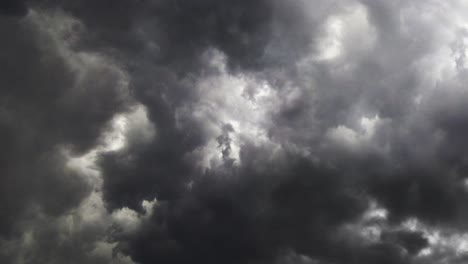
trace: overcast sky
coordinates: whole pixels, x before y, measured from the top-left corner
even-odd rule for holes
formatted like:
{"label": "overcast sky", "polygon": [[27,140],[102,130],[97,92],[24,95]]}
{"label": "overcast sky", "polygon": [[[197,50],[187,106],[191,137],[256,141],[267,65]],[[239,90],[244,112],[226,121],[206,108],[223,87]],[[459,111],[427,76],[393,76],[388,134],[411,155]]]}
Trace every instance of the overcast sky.
{"label": "overcast sky", "polygon": [[468,264],[468,1],[462,0],[50,0],[2,0],[0,10],[0,264],[380,264]]}

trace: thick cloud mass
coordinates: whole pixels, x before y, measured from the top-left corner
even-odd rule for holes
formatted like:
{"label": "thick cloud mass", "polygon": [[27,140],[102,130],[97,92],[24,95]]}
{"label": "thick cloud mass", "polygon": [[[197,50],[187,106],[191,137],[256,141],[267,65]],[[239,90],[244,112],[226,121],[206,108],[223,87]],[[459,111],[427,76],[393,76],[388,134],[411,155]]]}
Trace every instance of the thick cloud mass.
{"label": "thick cloud mass", "polygon": [[4,15],[21,16],[27,13],[27,6],[21,1],[7,0],[2,2],[0,5],[0,12]]}
{"label": "thick cloud mass", "polygon": [[27,1],[3,1],[0,5],[0,142],[0,263],[23,263],[138,264],[161,263],[304,264],[424,264],[465,263],[468,258],[468,180],[468,140],[467,91],[465,85],[467,79],[468,7],[463,1],[301,0],[202,0],[78,1],[31,0]]}

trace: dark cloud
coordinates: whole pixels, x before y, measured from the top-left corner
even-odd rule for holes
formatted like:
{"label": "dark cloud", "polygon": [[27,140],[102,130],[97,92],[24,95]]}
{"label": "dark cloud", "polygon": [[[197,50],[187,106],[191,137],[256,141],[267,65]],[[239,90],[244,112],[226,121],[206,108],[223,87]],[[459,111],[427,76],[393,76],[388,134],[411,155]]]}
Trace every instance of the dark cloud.
{"label": "dark cloud", "polygon": [[[203,263],[215,263],[219,262],[236,263],[273,261],[281,251],[292,249],[304,254],[310,254],[330,259],[339,258],[332,253],[340,253],[339,249],[334,252],[333,230],[341,224],[359,216],[366,204],[339,182],[334,172],[315,168],[306,161],[297,160],[287,167],[275,167],[261,174],[253,174],[250,169],[242,169],[229,177],[210,173],[195,183],[190,191],[183,198],[173,201],[163,202],[155,208],[157,212],[141,226],[137,233],[121,239],[123,250],[133,256],[136,261],[142,263],[162,262],[171,263],[185,263],[192,261]],[[322,251],[330,246],[330,252]]]}
{"label": "dark cloud", "polygon": [[[94,63],[68,49],[56,31],[59,23],[68,22],[50,20],[46,28],[42,23],[45,16],[33,12],[20,20],[9,17],[0,17],[0,33],[3,37],[0,46],[2,53],[0,61],[1,74],[0,83],[0,143],[2,150],[0,157],[0,178],[2,182],[0,189],[0,208],[2,212],[0,223],[0,241],[12,241],[1,243],[0,256],[11,259],[3,263],[18,263],[15,252],[22,252],[21,248],[9,250],[30,226],[43,242],[50,238],[51,248],[36,251],[32,257],[41,263],[53,263],[48,257],[55,249],[52,243],[58,243],[60,234],[51,227],[50,234],[44,234],[33,224],[40,216],[58,218],[74,209],[93,189],[78,172],[70,169],[68,165],[68,157],[86,152],[100,142],[100,136],[107,128],[114,114],[125,109],[127,104],[125,92],[119,83],[122,79],[121,73],[110,64]],[[71,246],[68,252],[74,251]],[[24,263],[31,263],[29,259]]]}
{"label": "dark cloud", "polygon": [[22,16],[26,14],[27,12],[27,6],[23,1],[17,0],[19,1],[11,0],[5,0],[0,3],[0,14],[10,16]]}
{"label": "dark cloud", "polygon": [[[436,242],[428,239],[428,232],[449,227],[458,232],[466,232],[466,143],[467,117],[463,110],[467,100],[463,85],[466,80],[464,13],[467,7],[458,2],[440,6],[430,1],[275,1],[158,0],[76,1],[32,0],[28,1],[3,1],[0,5],[0,146],[0,211],[0,261],[7,263],[245,263],[373,263],[402,264],[435,263],[454,250],[435,251]],[[376,204],[386,211],[375,226],[365,217],[376,213]],[[407,221],[414,221],[427,229],[413,231]]]}
{"label": "dark cloud", "polygon": [[408,172],[408,174],[399,175],[396,171],[394,176],[376,183],[372,191],[379,198],[383,205],[391,210],[392,216],[399,220],[411,217],[418,217],[430,222],[451,221],[461,216],[466,209],[462,202],[466,199],[466,192],[461,182],[455,179],[450,179],[450,176],[443,173],[434,176],[429,172],[423,172]]}
{"label": "dark cloud", "polygon": [[382,240],[397,244],[401,246],[405,249],[411,254],[417,254],[422,249],[426,248],[429,244],[428,240],[424,236],[424,234],[420,232],[402,231],[397,231],[395,232],[388,232],[382,234]]}

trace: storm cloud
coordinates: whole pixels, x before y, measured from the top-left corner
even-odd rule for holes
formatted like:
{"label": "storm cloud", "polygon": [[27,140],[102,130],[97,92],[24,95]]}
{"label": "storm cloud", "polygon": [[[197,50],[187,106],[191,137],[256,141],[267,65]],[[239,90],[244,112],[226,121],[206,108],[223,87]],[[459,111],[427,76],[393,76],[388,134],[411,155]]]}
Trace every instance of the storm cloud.
{"label": "storm cloud", "polygon": [[146,264],[153,263],[312,264],[378,263],[389,264],[423,264],[464,263],[468,258],[468,180],[468,148],[467,81],[468,6],[461,1],[305,0],[225,0],[124,0],[110,1],[26,0],[0,3],[0,147],[0,263],[21,263]]}

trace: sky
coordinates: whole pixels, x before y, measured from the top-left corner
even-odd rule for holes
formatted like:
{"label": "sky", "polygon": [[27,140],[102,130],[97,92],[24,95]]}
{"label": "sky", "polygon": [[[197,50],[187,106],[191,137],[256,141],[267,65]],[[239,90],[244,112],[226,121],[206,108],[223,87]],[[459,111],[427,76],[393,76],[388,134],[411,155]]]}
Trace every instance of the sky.
{"label": "sky", "polygon": [[18,0],[2,0],[0,10],[0,264],[377,264],[460,264],[468,262],[468,92],[468,1],[461,0]]}

